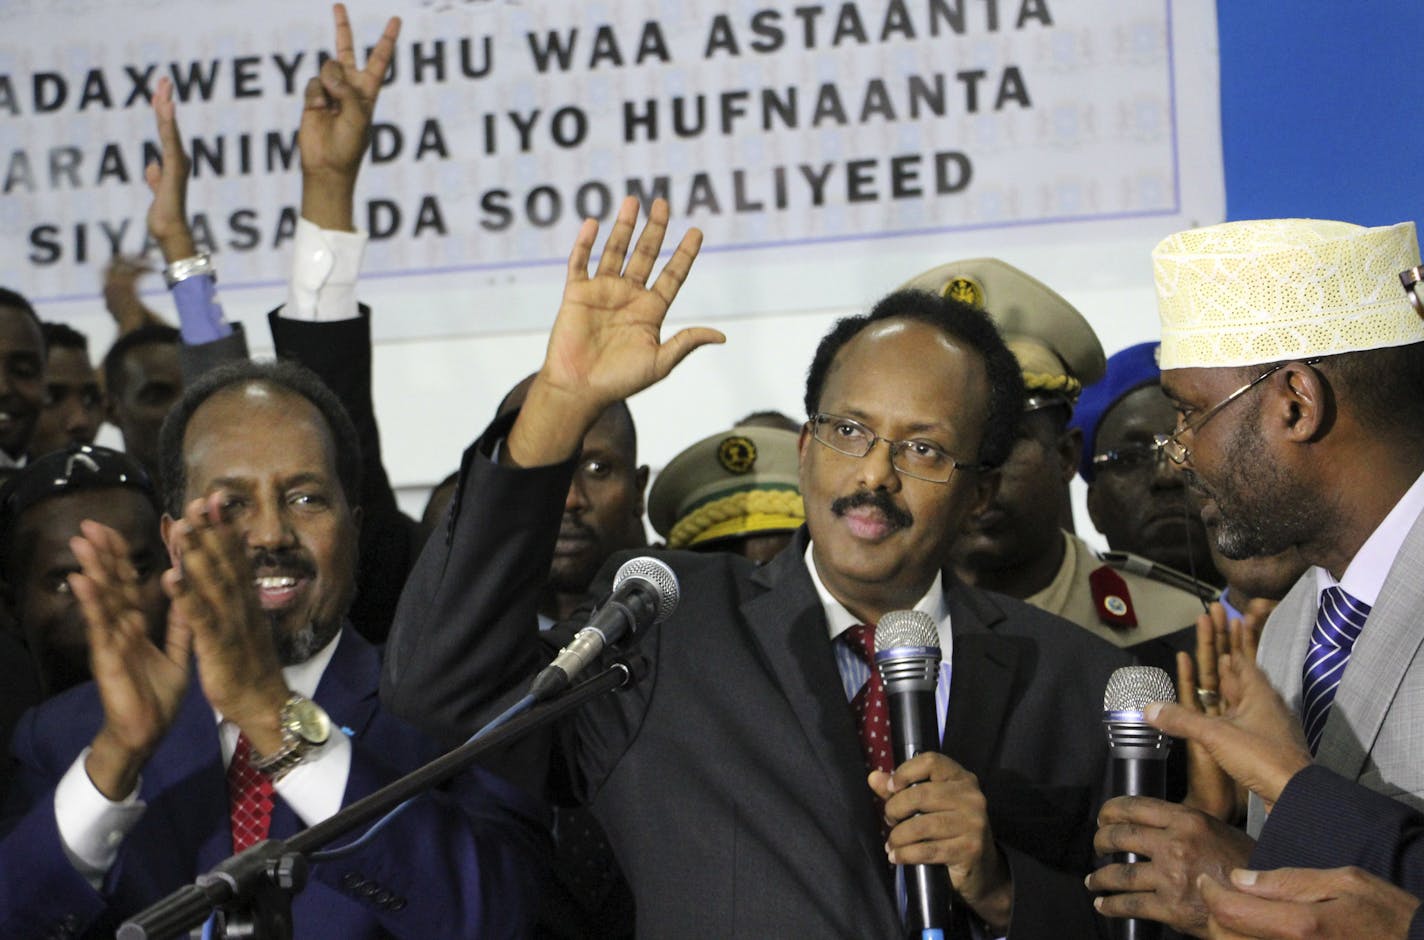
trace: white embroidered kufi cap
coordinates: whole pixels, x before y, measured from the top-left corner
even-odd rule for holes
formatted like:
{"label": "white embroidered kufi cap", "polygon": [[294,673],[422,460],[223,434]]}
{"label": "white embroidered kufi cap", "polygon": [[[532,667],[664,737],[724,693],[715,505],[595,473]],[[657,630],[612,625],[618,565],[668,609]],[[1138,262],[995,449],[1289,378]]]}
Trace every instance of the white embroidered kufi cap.
{"label": "white embroidered kufi cap", "polygon": [[1414,223],[1372,228],[1337,221],[1281,219],[1226,223],[1177,233],[1165,239],[1152,251],[1162,333],[1160,363],[1162,369],[1251,365],[1424,342],[1424,323],[1401,288],[1399,273],[1420,263]]}

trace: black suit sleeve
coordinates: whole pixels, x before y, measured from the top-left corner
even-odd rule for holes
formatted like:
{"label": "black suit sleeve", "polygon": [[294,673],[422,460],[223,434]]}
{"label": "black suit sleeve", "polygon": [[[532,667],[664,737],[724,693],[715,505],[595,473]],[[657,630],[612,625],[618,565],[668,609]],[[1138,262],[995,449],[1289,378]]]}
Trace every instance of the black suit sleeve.
{"label": "black suit sleeve", "polygon": [[1317,764],[1298,772],[1286,786],[1267,820],[1250,861],[1252,869],[1291,867],[1326,868],[1357,866],[1397,885],[1417,896],[1424,897],[1424,816],[1407,805],[1352,782]]}
{"label": "black suit sleeve", "polygon": [[463,456],[457,489],[441,526],[436,529],[416,562],[401,598],[386,649],[381,696],[393,711],[442,739],[468,735],[494,714],[493,708],[503,695],[522,688],[551,656],[537,626],[539,595],[547,576],[574,462],[529,469],[501,465],[489,456],[512,424],[514,414],[498,420]]}
{"label": "black suit sleeve", "polygon": [[233,323],[231,332],[227,337],[201,344],[180,343],[180,364],[185,385],[190,385],[209,371],[228,362],[248,360],[249,354],[242,323]]}
{"label": "black suit sleeve", "polygon": [[400,512],[384,465],[372,396],[372,364],[369,308],[362,306],[360,317],[327,321],[306,321],[281,317],[274,309],[268,317],[276,353],[281,358],[294,360],[316,373],[344,405],[354,425],[362,457],[362,484],[358,502],[362,510],[357,584],[358,590],[348,615],[352,623],[364,637],[374,643],[384,642],[403,586],[418,547],[415,543],[416,522]]}

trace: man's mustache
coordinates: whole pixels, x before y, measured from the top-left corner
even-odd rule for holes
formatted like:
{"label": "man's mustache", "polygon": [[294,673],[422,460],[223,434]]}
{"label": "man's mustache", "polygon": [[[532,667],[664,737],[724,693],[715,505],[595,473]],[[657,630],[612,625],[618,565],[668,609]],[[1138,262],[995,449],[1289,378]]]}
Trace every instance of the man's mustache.
{"label": "man's mustache", "polygon": [[258,547],[250,554],[250,561],[253,572],[258,572],[275,570],[298,575],[311,575],[315,573],[315,566],[305,554],[296,549],[270,549]]}
{"label": "man's mustache", "polygon": [[913,518],[909,512],[897,506],[885,490],[862,490],[850,495],[835,499],[830,507],[833,514],[839,517],[854,509],[866,507],[872,507],[878,509],[892,526],[905,529],[913,524]]}

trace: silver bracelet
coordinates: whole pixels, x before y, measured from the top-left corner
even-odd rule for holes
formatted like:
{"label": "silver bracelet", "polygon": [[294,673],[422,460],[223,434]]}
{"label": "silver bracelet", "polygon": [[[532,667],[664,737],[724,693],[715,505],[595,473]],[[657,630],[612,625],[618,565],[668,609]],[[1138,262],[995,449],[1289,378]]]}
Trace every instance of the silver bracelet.
{"label": "silver bracelet", "polygon": [[165,266],[163,273],[167,286],[171,289],[180,282],[196,276],[207,275],[213,277],[216,281],[216,268],[209,253],[201,253],[192,257],[177,260]]}

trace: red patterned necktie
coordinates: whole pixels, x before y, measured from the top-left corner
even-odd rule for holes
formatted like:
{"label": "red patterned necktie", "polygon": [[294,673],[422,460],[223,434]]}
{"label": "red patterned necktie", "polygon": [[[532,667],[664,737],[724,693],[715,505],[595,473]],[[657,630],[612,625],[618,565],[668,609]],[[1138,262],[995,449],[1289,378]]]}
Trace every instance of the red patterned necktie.
{"label": "red patterned necktie", "polygon": [[239,853],[268,837],[273,803],[273,787],[270,779],[255,769],[251,761],[251,745],[245,735],[240,734],[227,773],[230,801],[230,818],[234,853]]}
{"label": "red patterned necktie", "polygon": [[881,677],[874,661],[874,625],[858,624],[846,631],[847,640],[866,662],[870,670],[870,677],[852,699],[851,704],[857,723],[864,761],[868,770],[881,770],[888,773],[894,770],[887,703]]}

